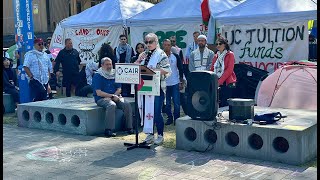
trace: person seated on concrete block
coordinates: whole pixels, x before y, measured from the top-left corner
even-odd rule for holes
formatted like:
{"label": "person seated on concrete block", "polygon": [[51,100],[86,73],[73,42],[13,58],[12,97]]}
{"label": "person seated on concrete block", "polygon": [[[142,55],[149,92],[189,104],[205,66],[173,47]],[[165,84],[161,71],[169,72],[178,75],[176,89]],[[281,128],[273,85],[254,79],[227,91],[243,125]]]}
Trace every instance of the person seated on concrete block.
{"label": "person seated on concrete block", "polygon": [[126,126],[128,134],[132,134],[134,133],[132,125],[132,109],[130,103],[126,102],[121,95],[121,84],[115,82],[115,71],[113,68],[111,59],[107,57],[101,58],[101,66],[95,73],[92,80],[93,95],[97,105],[106,109],[106,116],[105,114],[106,119],[105,136],[108,137],[115,137],[116,133],[114,132],[115,126],[115,116],[116,108],[122,109],[124,112],[126,122]]}
{"label": "person seated on concrete block", "polygon": [[17,85],[18,84],[17,77],[15,70],[10,66],[11,63],[8,58],[4,57],[3,58],[3,92],[8,93],[6,94],[11,94],[16,105],[16,107],[19,102],[19,89]]}

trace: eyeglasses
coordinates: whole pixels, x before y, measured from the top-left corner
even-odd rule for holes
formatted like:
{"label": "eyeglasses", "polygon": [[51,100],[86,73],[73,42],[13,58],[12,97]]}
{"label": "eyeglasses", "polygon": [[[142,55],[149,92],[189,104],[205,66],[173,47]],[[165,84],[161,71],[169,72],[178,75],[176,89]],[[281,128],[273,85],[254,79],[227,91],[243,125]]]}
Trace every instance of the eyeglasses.
{"label": "eyeglasses", "polygon": [[220,45],[219,46],[223,44],[224,43],[216,43],[216,46]]}
{"label": "eyeglasses", "polygon": [[38,43],[38,46],[43,46],[45,44],[42,43]]}
{"label": "eyeglasses", "polygon": [[155,41],[145,41],[145,44],[151,44]]}

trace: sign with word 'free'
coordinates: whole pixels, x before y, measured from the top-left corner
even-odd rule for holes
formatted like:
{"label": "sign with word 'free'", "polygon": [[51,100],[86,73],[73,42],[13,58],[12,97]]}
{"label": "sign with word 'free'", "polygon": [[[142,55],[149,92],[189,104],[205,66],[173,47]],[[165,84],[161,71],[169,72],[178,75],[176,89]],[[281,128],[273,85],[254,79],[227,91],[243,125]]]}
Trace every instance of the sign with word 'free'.
{"label": "sign with word 'free'", "polygon": [[153,26],[130,27],[131,39],[131,44],[134,48],[138,42],[144,42],[144,38],[147,34],[152,32],[156,34],[158,37],[160,47],[162,47],[162,44],[163,40],[168,39],[172,36],[176,36],[176,45],[180,48],[182,49],[184,55],[186,51],[188,44],[194,42],[193,34],[196,30],[202,34],[208,35],[207,34],[207,27],[200,23],[176,24],[169,25]]}
{"label": "sign with word 'free'", "polygon": [[227,38],[231,49],[234,53],[236,63],[244,63],[270,72],[274,72],[280,66],[285,62],[295,60],[303,60],[308,59],[308,30],[307,21],[302,21],[300,22],[286,22],[267,24],[240,25],[226,26],[222,26],[222,35]]}
{"label": "sign with word 'free'", "polygon": [[136,64],[120,63],[116,63],[115,66],[115,82],[117,83],[134,84],[139,84],[140,82],[140,66]]}

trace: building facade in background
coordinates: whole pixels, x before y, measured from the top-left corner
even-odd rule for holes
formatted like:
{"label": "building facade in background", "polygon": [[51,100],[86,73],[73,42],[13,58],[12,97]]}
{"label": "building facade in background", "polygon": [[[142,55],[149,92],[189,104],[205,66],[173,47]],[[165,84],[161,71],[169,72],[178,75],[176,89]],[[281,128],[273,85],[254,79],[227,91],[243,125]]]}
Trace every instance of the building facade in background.
{"label": "building facade in background", "polygon": [[[63,19],[81,12],[84,10],[89,8],[104,1],[105,0],[32,0],[33,5],[32,10],[33,10],[34,32],[37,33],[44,33],[53,32],[55,28],[57,23],[58,23]],[[14,24],[14,9],[12,0],[3,0],[3,36],[9,35],[13,35],[15,31]]]}

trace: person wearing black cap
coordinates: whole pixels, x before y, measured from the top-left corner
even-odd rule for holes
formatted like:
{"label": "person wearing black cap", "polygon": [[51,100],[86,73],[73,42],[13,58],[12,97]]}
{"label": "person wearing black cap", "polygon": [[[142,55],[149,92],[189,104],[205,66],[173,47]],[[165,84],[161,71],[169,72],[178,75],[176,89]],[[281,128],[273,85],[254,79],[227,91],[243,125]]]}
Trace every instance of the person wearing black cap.
{"label": "person wearing black cap", "polygon": [[65,48],[60,51],[57,56],[55,60],[56,63],[54,67],[54,71],[57,76],[59,76],[59,73],[60,63],[62,64],[62,68],[63,80],[62,84],[66,87],[66,96],[69,97],[71,96],[71,88],[74,95],[75,94],[75,90],[79,83],[79,78],[80,64],[81,60],[79,56],[79,52],[75,49],[73,47],[72,41],[70,38],[66,38],[68,39],[65,39]]}
{"label": "person wearing black cap", "polygon": [[19,102],[19,89],[17,86],[17,76],[15,71],[10,66],[11,63],[8,58],[4,57],[3,58],[3,92],[7,93],[12,95],[13,99],[16,104],[16,106]]}
{"label": "person wearing black cap", "polygon": [[47,98],[47,92],[49,84],[48,83],[50,76],[50,72],[54,71],[52,70],[52,64],[49,58],[45,52],[43,52],[44,44],[43,40],[40,38],[38,38],[34,40],[34,49],[30,51],[29,51],[25,54],[25,58],[23,66],[26,73],[29,79],[30,96],[32,101],[39,101],[46,100]]}

